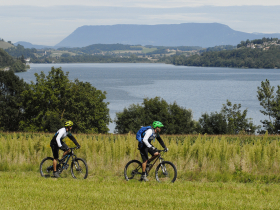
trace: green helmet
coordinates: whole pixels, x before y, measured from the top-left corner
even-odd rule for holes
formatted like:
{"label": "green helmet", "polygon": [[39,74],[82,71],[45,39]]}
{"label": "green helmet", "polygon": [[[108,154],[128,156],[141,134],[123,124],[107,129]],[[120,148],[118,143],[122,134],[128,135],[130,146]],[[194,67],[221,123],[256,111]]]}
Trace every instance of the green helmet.
{"label": "green helmet", "polygon": [[65,127],[69,127],[73,126],[73,122],[69,120],[70,121],[66,121],[65,123]]}
{"label": "green helmet", "polygon": [[153,128],[159,127],[160,128],[165,126],[159,121],[154,121],[153,124]]}

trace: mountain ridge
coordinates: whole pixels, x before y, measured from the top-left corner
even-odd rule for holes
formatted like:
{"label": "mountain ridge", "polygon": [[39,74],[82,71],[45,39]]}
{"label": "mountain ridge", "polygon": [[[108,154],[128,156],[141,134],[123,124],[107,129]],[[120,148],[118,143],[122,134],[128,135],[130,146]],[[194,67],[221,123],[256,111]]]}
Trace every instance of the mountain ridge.
{"label": "mountain ridge", "polygon": [[19,41],[13,44],[16,46],[19,44],[25,47],[25,48],[29,48],[32,49],[30,48],[41,49],[50,48],[54,48],[54,46],[39,45],[33,44],[29,42],[21,41]]}
{"label": "mountain ridge", "polygon": [[172,46],[192,46],[211,47],[219,45],[236,45],[243,41],[248,40],[259,39],[265,37],[269,37],[280,38],[280,33],[269,34],[259,33],[250,33],[235,31],[226,25],[218,23],[182,23],[180,24],[171,24],[149,25],[120,24],[114,25],[87,25],[79,27],[55,46],[56,47],[84,47],[93,44],[113,44],[118,43],[122,44],[137,45]]}

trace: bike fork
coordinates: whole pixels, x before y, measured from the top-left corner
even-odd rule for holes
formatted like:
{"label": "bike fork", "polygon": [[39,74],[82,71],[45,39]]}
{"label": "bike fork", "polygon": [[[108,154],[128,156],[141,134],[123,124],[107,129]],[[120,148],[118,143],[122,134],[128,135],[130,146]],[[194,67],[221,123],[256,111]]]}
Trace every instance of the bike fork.
{"label": "bike fork", "polygon": [[160,158],[160,162],[161,166],[160,164],[163,174],[166,175],[168,175],[168,173],[166,168],[164,164],[162,164],[162,160]]}

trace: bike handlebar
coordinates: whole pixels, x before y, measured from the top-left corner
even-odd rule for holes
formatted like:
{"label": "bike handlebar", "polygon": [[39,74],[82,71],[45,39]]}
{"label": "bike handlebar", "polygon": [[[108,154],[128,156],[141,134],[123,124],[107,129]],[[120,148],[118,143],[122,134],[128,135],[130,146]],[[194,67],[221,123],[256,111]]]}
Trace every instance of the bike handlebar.
{"label": "bike handlebar", "polygon": [[167,152],[164,150],[156,150],[161,153],[162,152]]}
{"label": "bike handlebar", "polygon": [[81,147],[77,148],[79,147],[75,147],[71,148],[68,149],[72,150],[75,150],[80,148]]}

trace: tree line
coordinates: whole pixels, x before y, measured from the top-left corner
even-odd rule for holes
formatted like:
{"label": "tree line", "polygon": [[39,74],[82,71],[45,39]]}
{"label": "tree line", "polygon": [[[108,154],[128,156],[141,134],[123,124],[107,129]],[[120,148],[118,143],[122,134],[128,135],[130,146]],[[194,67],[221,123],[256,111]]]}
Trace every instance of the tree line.
{"label": "tree line", "polygon": [[21,72],[26,71],[27,66],[25,65],[25,61],[23,56],[22,56],[15,58],[14,58],[11,56],[6,52],[2,49],[0,47],[0,69],[3,69],[7,67],[14,72]]}
{"label": "tree line", "polygon": [[278,38],[267,38],[263,37],[265,38],[252,40],[247,39],[246,41],[241,41],[240,44],[237,45],[237,48],[246,47],[247,45],[248,44],[252,44],[250,43],[257,44],[262,44],[266,42],[270,42],[274,41],[278,43],[279,43],[279,42]]}
{"label": "tree line", "polygon": [[220,112],[204,113],[198,121],[192,119],[192,111],[183,107],[180,107],[176,102],[168,104],[165,100],[159,97],[153,98],[145,98],[142,105],[136,104],[131,105],[122,112],[117,112],[115,121],[116,125],[115,132],[122,134],[130,132],[136,133],[142,125],[150,125],[155,120],[161,121],[164,125],[164,132],[167,134],[194,134],[198,133],[205,134],[237,134],[241,132],[248,132],[253,133],[260,127],[253,124],[250,118],[247,118],[247,109],[241,111],[241,104],[233,104],[229,101],[225,104],[223,106]]}
{"label": "tree line", "polygon": [[96,53],[100,53],[104,51],[108,51],[123,50],[142,50],[142,47],[137,45],[136,46],[132,45],[116,44],[94,44],[89,46],[78,48],[80,47],[68,48],[64,47],[62,48],[58,48],[58,50],[68,51],[70,52],[79,53],[92,54]]}
{"label": "tree line", "polygon": [[210,67],[224,67],[247,68],[280,68],[280,47],[276,46],[271,46],[268,50],[258,49],[244,48],[240,48],[232,50],[218,51],[219,52],[213,51],[205,52],[200,55],[195,55],[188,57],[184,55],[176,55],[166,60],[167,63],[171,63],[175,65],[195,66]]}
{"label": "tree line", "polygon": [[111,120],[109,114],[108,103],[103,101],[106,99],[106,93],[96,89],[89,82],[81,82],[78,80],[70,81],[68,77],[68,73],[64,73],[61,68],[52,68],[47,76],[42,71],[41,74],[35,74],[36,82],[26,83],[11,71],[0,71],[0,130],[5,131],[35,131],[54,132],[59,128],[63,126],[65,121],[69,119],[73,120],[75,124],[73,128],[75,132],[86,133],[108,133],[108,125]]}
{"label": "tree line", "polygon": [[47,56],[34,59],[30,59],[32,63],[54,63],[52,62],[59,63],[137,63],[146,62],[144,63],[151,62],[146,58],[140,58],[132,53],[130,56],[124,57],[117,55],[78,55],[72,56],[71,57],[69,53],[65,53],[61,55],[63,56],[57,57],[53,57],[51,58]]}
{"label": "tree line", "polygon": [[116,125],[115,132],[122,134],[130,132],[136,133],[141,126],[146,125],[150,125],[152,121],[157,120],[162,122],[165,126],[165,134],[191,134],[195,133],[208,134],[232,134],[249,133],[253,134],[256,132],[261,134],[267,132],[271,134],[277,134],[280,130],[280,85],[276,92],[274,87],[271,86],[269,80],[261,81],[261,86],[257,88],[257,96],[262,108],[261,113],[269,118],[261,121],[263,127],[252,124],[252,119],[247,117],[247,109],[242,111],[241,104],[233,104],[227,100],[225,104],[223,104],[220,112],[203,113],[198,121],[192,119],[192,111],[176,104],[176,102],[168,104],[164,99],[157,97],[151,99],[145,98],[141,106],[140,104],[133,104],[126,108],[121,112],[116,113],[116,117],[115,121]]}
{"label": "tree line", "polygon": [[[5,131],[34,131],[55,132],[58,128],[63,126],[64,122],[69,119],[75,122],[74,128],[74,132],[83,133],[108,133],[108,126],[111,121],[109,114],[108,102],[104,102],[107,93],[97,89],[87,82],[82,82],[78,80],[70,81],[68,77],[68,73],[64,73],[61,68],[56,68],[52,67],[48,75],[35,73],[36,81],[29,84],[25,82],[17,76],[11,71],[0,71],[0,130]],[[133,104],[126,108],[121,112],[116,113],[116,117],[114,121],[116,123],[115,132],[122,134],[130,132],[136,133],[141,126],[146,125],[150,125],[153,121],[158,120],[165,124],[165,134],[191,134],[195,133],[208,134],[237,134],[249,132],[254,134],[255,132],[262,133],[267,132],[273,134],[279,133],[280,129],[280,85],[275,92],[275,87],[271,86],[269,80],[261,82],[260,87],[257,87],[257,96],[262,108],[261,113],[269,118],[262,121],[262,127],[253,124],[251,119],[247,117],[247,109],[241,110],[241,104],[233,104],[229,101],[222,105],[220,112],[203,113],[198,120],[192,119],[192,110],[179,106],[176,102],[168,103],[163,99],[159,97],[151,98],[145,98],[142,104]]]}

